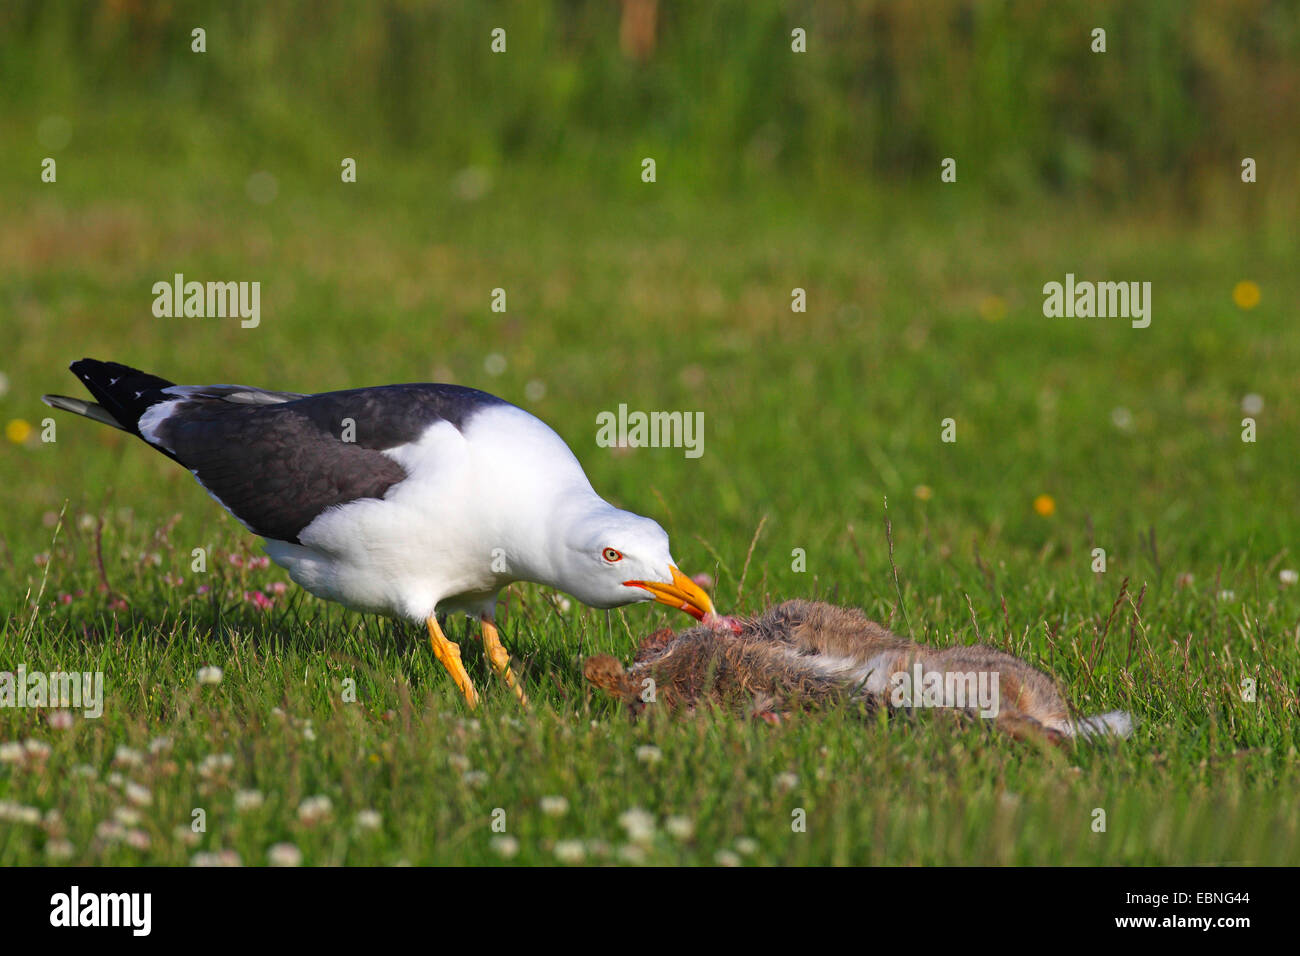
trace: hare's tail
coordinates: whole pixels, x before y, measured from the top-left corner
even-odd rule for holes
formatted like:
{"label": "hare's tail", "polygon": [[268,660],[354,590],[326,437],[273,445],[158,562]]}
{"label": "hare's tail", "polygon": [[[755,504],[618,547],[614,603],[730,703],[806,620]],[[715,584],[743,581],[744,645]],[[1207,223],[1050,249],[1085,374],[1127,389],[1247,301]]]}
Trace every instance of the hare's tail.
{"label": "hare's tail", "polygon": [[1094,716],[1078,718],[1071,722],[1067,731],[1068,735],[1084,738],[1093,738],[1107,736],[1126,738],[1132,734],[1135,724],[1134,718],[1126,711],[1111,711]]}

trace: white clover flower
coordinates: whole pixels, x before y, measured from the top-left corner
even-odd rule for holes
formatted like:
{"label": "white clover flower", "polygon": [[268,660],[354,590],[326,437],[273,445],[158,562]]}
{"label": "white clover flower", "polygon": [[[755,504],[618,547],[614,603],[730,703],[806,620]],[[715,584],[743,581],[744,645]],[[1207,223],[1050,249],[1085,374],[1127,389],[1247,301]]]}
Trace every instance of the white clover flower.
{"label": "white clover flower", "polygon": [[329,797],[322,795],[305,798],[300,804],[297,811],[299,819],[307,823],[314,823],[329,816],[332,812],[332,802]]}
{"label": "white clover flower", "polygon": [[137,806],[147,806],[151,805],[153,800],[151,791],[146,787],[132,781],[127,781],[124,787],[124,794],[127,800]]}
{"label": "white clover flower", "polygon": [[202,867],[242,867],[242,861],[238,853],[229,849],[215,852],[203,852],[195,854],[191,861],[191,866]]}
{"label": "white clover flower", "polygon": [[268,851],[268,864],[275,867],[296,867],[302,864],[303,856],[302,851],[294,844],[283,842],[272,845]]}
{"label": "white clover flower", "polygon": [[201,761],[198,767],[198,773],[205,778],[221,775],[231,770],[234,764],[234,757],[229,754],[222,753],[208,755]]}
{"label": "white clover flower", "polygon": [[205,666],[198,671],[197,678],[199,684],[204,685],[215,686],[221,684],[224,674],[222,668],[215,666]]}
{"label": "white clover flower", "polygon": [[172,746],[172,739],[168,736],[160,736],[152,739],[148,747],[150,754],[159,754],[170,750]]}
{"label": "white clover flower", "polygon": [[23,745],[17,742],[7,742],[0,745],[0,763],[18,763],[24,760],[25,752]]}
{"label": "white clover flower", "polygon": [[492,850],[504,859],[511,859],[517,855],[520,845],[518,839],[509,835],[498,835],[493,837],[490,843]]}
{"label": "white clover flower", "polygon": [[620,815],[619,822],[633,842],[648,842],[653,839],[655,831],[655,819],[654,815],[639,807],[634,807]]}
{"label": "white clover flower", "polygon": [[126,834],[126,828],[118,820],[106,820],[101,822],[97,825],[95,833],[97,837],[108,842],[117,842],[124,838]]}
{"label": "white clover flower", "polygon": [[565,863],[579,863],[585,859],[586,852],[583,843],[579,840],[566,840],[555,843],[554,852],[557,859]]}
{"label": "white clover flower", "polygon": [[371,809],[363,809],[355,814],[355,823],[358,828],[364,830],[378,830],[382,825],[382,816],[378,811]]}
{"label": "white clover flower", "polygon": [[127,766],[134,767],[141,766],[144,761],[144,756],[138,751],[125,746],[118,746],[115,751],[113,762],[114,766]]}
{"label": "white clover flower", "polygon": [[489,779],[487,772],[474,770],[465,772],[462,777],[463,782],[468,786],[476,788],[485,786]]}
{"label": "white clover flower", "polygon": [[39,809],[9,801],[0,801],[0,820],[6,820],[11,822],[35,825],[41,823],[41,815]]}
{"label": "white clover flower", "polygon": [[125,835],[125,843],[132,848],[139,850],[146,850],[149,848],[151,841],[149,836],[145,831],[137,829],[132,829]]}
{"label": "white clover flower", "polygon": [[47,842],[45,848],[46,855],[53,860],[65,860],[71,858],[75,853],[75,847],[70,841],[63,839],[52,839]]}
{"label": "white clover flower", "polygon": [[642,763],[649,764],[657,763],[663,756],[662,752],[658,747],[651,745],[645,745],[637,748],[635,752],[636,759]]}
{"label": "white clover flower", "polygon": [[788,792],[796,788],[799,783],[799,779],[798,775],[792,772],[783,772],[775,778],[776,787],[783,792]]}
{"label": "white clover flower", "polygon": [[1282,584],[1288,586],[1296,584],[1300,579],[1300,573],[1293,569],[1282,569],[1279,573],[1279,579]]}
{"label": "white clover flower", "polygon": [[666,818],[664,822],[664,830],[677,840],[689,840],[694,834],[694,824],[690,818],[678,815]]}
{"label": "white clover flower", "polygon": [[540,798],[539,805],[542,812],[549,816],[560,816],[566,813],[569,808],[569,801],[563,796],[555,795],[557,796],[544,796]]}
{"label": "white clover flower", "polygon": [[114,810],[113,816],[116,821],[126,827],[136,827],[141,821],[141,816],[136,810],[126,807],[119,807]]}
{"label": "white clover flower", "polygon": [[71,711],[64,709],[55,709],[49,714],[48,721],[49,726],[53,729],[60,730],[66,730],[71,728],[74,722],[74,718]]}
{"label": "white clover flower", "polygon": [[740,866],[742,862],[740,857],[733,851],[725,849],[720,849],[715,854],[714,859],[716,864],[723,867],[736,867]]}
{"label": "white clover flower", "polygon": [[625,844],[618,849],[618,856],[620,860],[626,863],[637,865],[644,863],[647,858],[646,850],[641,846],[634,844]]}
{"label": "white clover flower", "polygon": [[27,755],[37,760],[44,760],[48,757],[52,750],[51,746],[45,742],[29,738],[24,741],[23,747]]}
{"label": "white clover flower", "polygon": [[759,842],[752,837],[744,836],[740,836],[734,842],[734,846],[737,852],[745,856],[751,856],[758,852],[759,848]]}
{"label": "white clover flower", "polygon": [[264,804],[264,796],[260,791],[254,790],[238,790],[234,796],[234,806],[236,810],[241,812],[258,809]]}

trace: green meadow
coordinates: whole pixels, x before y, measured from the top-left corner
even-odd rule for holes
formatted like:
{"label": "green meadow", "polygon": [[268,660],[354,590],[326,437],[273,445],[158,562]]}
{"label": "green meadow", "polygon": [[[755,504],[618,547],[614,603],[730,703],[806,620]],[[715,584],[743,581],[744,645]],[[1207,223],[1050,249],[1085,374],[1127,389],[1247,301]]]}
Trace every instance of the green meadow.
{"label": "green meadow", "polygon": [[[642,71],[619,56],[613,5],[465,7],[394,3],[382,30],[370,19],[295,35],[241,6],[211,17],[206,60],[188,52],[188,22],[115,22],[108,3],[93,17],[89,52],[67,9],[0,22],[27,39],[0,75],[21,93],[0,107],[0,486],[0,670],[103,672],[103,714],[0,705],[0,864],[374,864],[1294,864],[1300,862],[1300,557],[1294,474],[1300,446],[1295,145],[1250,111],[1219,157],[1196,146],[1216,118],[1200,100],[1172,106],[1155,76],[1178,67],[1148,12],[1136,66],[1156,131],[1129,138],[1105,124],[1055,136],[1091,83],[1086,51],[1054,66],[1071,97],[1017,106],[1013,91],[1070,39],[1066,27],[1008,15],[973,36],[1052,37],[1023,64],[969,38],[962,56],[986,63],[987,123],[918,125],[910,109],[945,97],[925,84],[928,59],[872,66],[884,89],[854,99],[852,46],[788,89],[771,77],[760,43],[782,64],[801,9],[720,4],[714,18],[664,14],[658,60]],[[128,435],[44,407],[41,393],[82,395],[66,364],[84,356],[124,362],[184,384],[228,382],[305,392],[410,381],[451,381],[491,391],[538,414],[570,444],[600,494],[662,523],[687,574],[707,574],[720,612],[746,615],[793,596],[859,606],[898,632],[938,645],[989,642],[1053,673],[1080,714],[1125,708],[1139,722],[1132,739],[1047,749],[937,715],[801,714],[776,727],[720,713],[636,721],[585,685],[581,662],[594,652],[630,659],[641,636],[690,621],[655,604],[598,612],[532,584],[510,587],[497,618],[533,705],[523,711],[484,661],[474,627],[451,623],[484,704],[470,713],[417,627],[331,606],[297,589],[186,471]],[[153,283],[186,280],[261,282],[261,322],[153,315]],[[596,416],[619,408],[703,412],[703,450],[599,447]],[[1043,286],[1075,280],[1151,282],[1149,328],[1122,318],[1045,317]],[[320,51],[374,53],[387,42],[407,100],[362,85],[330,125],[331,89],[308,91]],[[876,100],[895,102],[901,131],[855,156],[850,127],[890,118]],[[488,29],[518,16],[518,59],[493,76]],[[713,77],[704,106],[690,94],[714,46],[736,89]],[[427,26],[462,81],[420,56]],[[771,159],[767,103],[793,144]],[[1074,165],[1064,172],[1039,162],[1063,141]],[[1240,156],[1259,158],[1259,182],[1241,183]],[[450,142],[437,145],[436,105],[446,105]],[[1297,26],[1283,17],[1272,42],[1296,42]],[[939,181],[945,155],[957,156],[957,182]],[[340,181],[342,158],[357,159],[357,182]],[[40,181],[44,157],[57,159],[57,182]],[[641,181],[645,156],[658,157],[655,182]],[[612,105],[584,84],[605,76]],[[1095,95],[1122,104],[1111,78]],[[1108,24],[1122,51],[1123,15]]]}

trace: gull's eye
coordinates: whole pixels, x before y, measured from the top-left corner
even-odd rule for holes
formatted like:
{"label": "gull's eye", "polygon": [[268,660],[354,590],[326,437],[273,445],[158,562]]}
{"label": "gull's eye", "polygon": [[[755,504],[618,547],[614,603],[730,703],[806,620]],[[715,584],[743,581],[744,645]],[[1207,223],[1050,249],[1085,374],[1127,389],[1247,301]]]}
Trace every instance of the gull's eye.
{"label": "gull's eye", "polygon": [[615,549],[607,547],[603,549],[602,556],[605,561],[612,564],[622,560],[623,556],[622,553]]}

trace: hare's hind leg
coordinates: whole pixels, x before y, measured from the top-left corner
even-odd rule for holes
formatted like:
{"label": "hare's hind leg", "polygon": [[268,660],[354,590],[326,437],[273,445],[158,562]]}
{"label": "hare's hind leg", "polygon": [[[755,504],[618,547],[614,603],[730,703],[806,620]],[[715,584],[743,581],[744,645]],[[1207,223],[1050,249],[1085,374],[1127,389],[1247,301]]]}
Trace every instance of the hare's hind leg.
{"label": "hare's hind leg", "polygon": [[1054,729],[1046,726],[1027,714],[1011,708],[1004,708],[996,718],[996,727],[1016,740],[1044,742],[1057,746],[1064,746],[1067,736]]}

